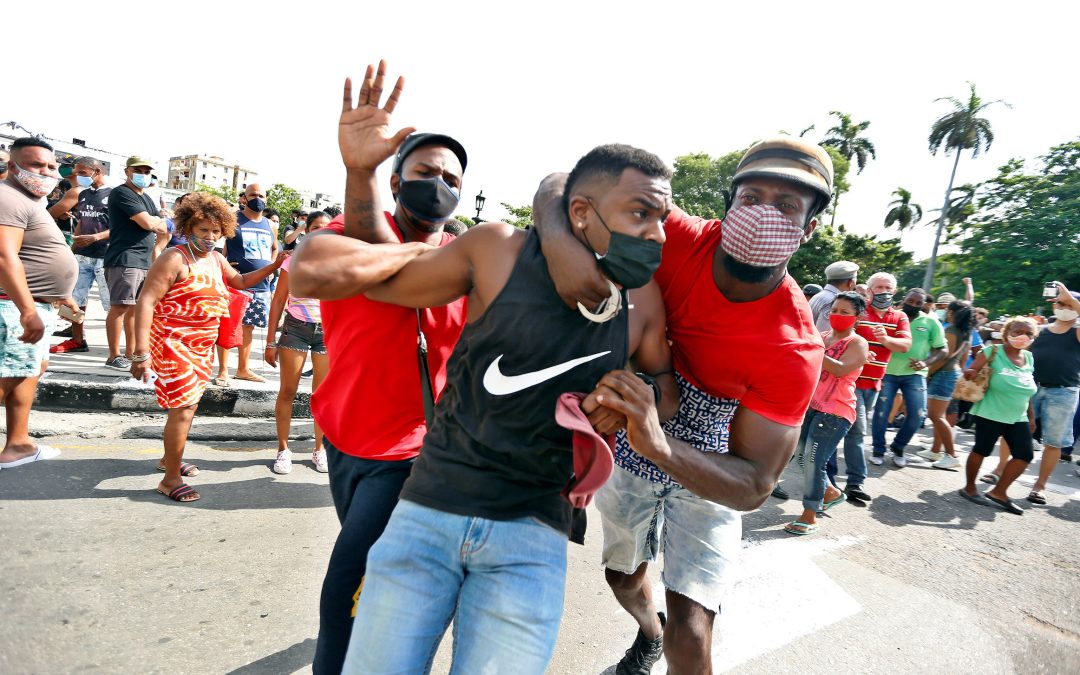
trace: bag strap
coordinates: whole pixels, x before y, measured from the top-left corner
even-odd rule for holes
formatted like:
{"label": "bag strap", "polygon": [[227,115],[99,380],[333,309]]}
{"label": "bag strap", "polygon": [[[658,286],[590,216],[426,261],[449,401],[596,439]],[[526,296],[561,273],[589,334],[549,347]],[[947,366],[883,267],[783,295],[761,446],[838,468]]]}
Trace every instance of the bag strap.
{"label": "bag strap", "polygon": [[[422,317],[421,312],[418,307],[416,311],[417,331],[417,348],[418,368],[420,377],[425,420],[428,431],[430,431],[434,416],[435,400],[428,361],[428,347],[426,337],[422,328]],[[404,229],[400,227],[399,231],[403,241],[408,242],[408,237]]]}

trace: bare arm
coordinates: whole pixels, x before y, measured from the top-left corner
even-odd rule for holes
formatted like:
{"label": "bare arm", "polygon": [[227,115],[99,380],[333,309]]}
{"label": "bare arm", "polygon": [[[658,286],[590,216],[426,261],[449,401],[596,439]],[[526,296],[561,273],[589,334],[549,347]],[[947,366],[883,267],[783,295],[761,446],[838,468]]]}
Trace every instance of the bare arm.
{"label": "bare arm", "polygon": [[858,337],[850,343],[841,356],[839,360],[831,358],[826,354],[823,358],[823,370],[837,377],[841,377],[863,367],[868,360],[869,350],[868,344],[864,338]]}
{"label": "bare arm", "polygon": [[264,360],[270,365],[276,368],[278,359],[277,336],[282,316],[287,302],[289,292],[289,275],[286,270],[282,270],[270,304],[268,320],[268,338],[264,353]]}
{"label": "bare arm", "polygon": [[907,352],[910,348],[912,344],[912,337],[890,337],[885,335],[877,337],[878,341],[892,353],[903,352]]}
{"label": "bare arm", "polygon": [[[291,244],[295,242],[299,235],[303,233],[302,226],[297,226],[285,233],[283,240],[285,244]],[[306,230],[306,226],[304,229]]]}
{"label": "bare arm", "polygon": [[[153,317],[154,308],[176,282],[180,272],[185,263],[183,253],[177,249],[164,254],[155,260],[149,270],[135,306],[134,314],[135,342],[134,355],[149,354],[150,333]],[[142,379],[150,362],[146,361],[131,364],[131,373],[133,378]]]}
{"label": "bare arm", "polygon": [[63,197],[52,206],[48,208],[48,214],[54,218],[65,218],[70,216],[70,210],[77,204],[79,195],[81,188],[75,186],[67,190]]}
{"label": "bare arm", "polygon": [[37,308],[27,284],[24,267],[18,254],[22,244],[25,230],[21,227],[0,225],[0,286],[20,311],[20,321],[24,332],[20,340],[27,343],[35,343],[44,336],[44,324],[37,312]]}
{"label": "bare arm", "polygon": [[615,390],[620,396],[615,398],[601,397],[600,403],[626,415],[628,439],[634,451],[651,460],[693,493],[705,499],[742,511],[753,510],[763,504],[794,452],[801,429],[773,422],[744,407],[739,407],[731,423],[728,453],[703,452],[683,442],[664,435],[656,415],[651,388],[637,378],[616,372],[607,374],[600,382]]}
{"label": "bare arm", "polygon": [[319,231],[304,238],[298,246],[290,267],[290,284],[295,295],[323,300],[337,300],[355,296],[394,275],[408,262],[432,248],[421,243],[373,245],[329,232]]}
{"label": "bare arm", "polygon": [[965,286],[965,300],[970,303],[970,302],[974,302],[975,296],[975,292],[973,286],[972,279],[968,277],[963,278],[963,282]]}
{"label": "bare arm", "polygon": [[241,274],[233,267],[228,262],[219,252],[215,251],[210,254],[219,257],[219,263],[223,267],[226,283],[231,287],[238,290],[243,290],[255,285],[272,275],[279,268],[286,258],[285,254],[278,255],[272,263],[257,270]]}
{"label": "bare arm", "polygon": [[167,233],[157,233],[156,238],[152,253],[152,260],[156,260],[164,251],[167,247],[171,239],[171,235]]}
{"label": "bare arm", "polygon": [[142,228],[157,234],[168,234],[167,225],[164,219],[155,216],[151,216],[148,212],[143,211],[134,215],[130,219]]}
{"label": "bare arm", "polygon": [[556,173],[548,176],[541,182],[533,202],[534,223],[539,235],[543,252],[548,264],[548,271],[562,300],[571,308],[575,308],[578,302],[593,310],[611,294],[606,280],[597,267],[594,256],[572,235],[569,222],[563,206],[563,197],[568,174]]}

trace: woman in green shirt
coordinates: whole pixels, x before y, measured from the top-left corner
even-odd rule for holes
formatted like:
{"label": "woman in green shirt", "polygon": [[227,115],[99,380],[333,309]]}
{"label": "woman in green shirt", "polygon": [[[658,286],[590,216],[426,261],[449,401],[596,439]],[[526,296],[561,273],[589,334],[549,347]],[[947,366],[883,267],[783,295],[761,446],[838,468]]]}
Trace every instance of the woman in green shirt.
{"label": "woman in green shirt", "polygon": [[[966,486],[959,492],[964,499],[985,505],[994,504],[1011,513],[1022,514],[1023,510],[1008,498],[1007,489],[1024,471],[1033,458],[1032,436],[1034,417],[1031,400],[1037,389],[1033,376],[1033,356],[1027,349],[1034,340],[1038,330],[1033,320],[1025,317],[1014,317],[1007,322],[1002,330],[1003,344],[978,354],[971,368],[964,372],[964,378],[973,379],[986,362],[989,354],[993,371],[985,397],[974,405],[971,412],[975,420],[975,443],[966,465]],[[999,438],[1008,442],[1012,455],[996,485],[982,495],[977,492],[975,482],[984,459],[991,454]]]}

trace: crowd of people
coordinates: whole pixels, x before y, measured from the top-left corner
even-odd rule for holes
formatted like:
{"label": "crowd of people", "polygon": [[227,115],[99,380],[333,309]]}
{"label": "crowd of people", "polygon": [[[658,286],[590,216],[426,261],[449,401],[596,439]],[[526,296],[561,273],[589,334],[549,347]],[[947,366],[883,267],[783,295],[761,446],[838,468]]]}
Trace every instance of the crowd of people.
{"label": "crowd of people", "polygon": [[[929,417],[934,443],[914,455],[942,470],[965,469],[956,486],[964,500],[1021,514],[1007,491],[1034,458],[1034,436],[1042,440],[1042,467],[1027,501],[1039,504],[1058,458],[1071,458],[1080,386],[1080,295],[1054,283],[1053,322],[1042,326],[1028,316],[993,323],[965,279],[965,300],[912,287],[899,295],[895,276],[879,269],[860,285],[858,264],[838,260],[824,268],[824,285],[801,286],[786,272],[789,259],[812,234],[833,193],[832,161],[824,148],[787,135],[757,142],[741,157],[730,186],[730,208],[722,221],[695,217],[672,203],[671,168],[646,150],[618,144],[595,147],[569,172],[545,177],[534,198],[534,228],[484,222],[458,237],[447,231],[460,198],[469,155],[453,136],[389,127],[404,84],[400,78],[384,101],[385,67],[368,67],[356,104],[347,79],[338,141],[347,176],[344,214],[296,214],[283,232],[259,185],[247,185],[238,208],[207,192],[186,194],[167,215],[145,194],[153,168],[139,156],[128,159],[123,186],[104,187],[100,161],[85,156],[74,163],[72,188],[50,209],[47,197],[60,179],[53,150],[40,138],[15,142],[0,189],[0,386],[10,421],[0,471],[57,454],[28,437],[28,414],[59,308],[72,317],[72,336],[53,351],[85,349],[79,322],[94,282],[107,311],[108,366],[154,383],[158,404],[168,412],[157,491],[179,503],[202,497],[186,480],[199,472],[183,458],[188,431],[207,385],[229,386],[228,349],[238,346],[237,379],[259,380],[250,363],[253,330],[265,326],[270,334],[263,359],[280,369],[274,473],[290,473],[289,417],[307,356],[311,354],[316,441],[310,461],[326,473],[340,527],[322,587],[315,673],[426,672],[449,622],[454,624],[453,672],[544,673],[551,658],[562,615],[568,541],[582,543],[591,502],[600,511],[606,583],[639,629],[615,673],[648,673],[663,653],[670,673],[708,672],[724,577],[738,561],[742,513],[774,497],[789,498],[779,479],[793,458],[802,470],[802,513],[783,530],[805,536],[819,530],[819,515],[844,503],[868,504],[868,465],[906,467],[913,437]],[[646,572],[663,550],[664,611],[660,611]],[[392,210],[382,211],[376,170],[390,159]],[[974,426],[974,445],[964,464],[957,453],[956,429]],[[53,219],[62,211],[78,220],[69,246]],[[982,462],[1000,446],[1000,466],[980,477]],[[846,479],[838,479],[841,443]]]}

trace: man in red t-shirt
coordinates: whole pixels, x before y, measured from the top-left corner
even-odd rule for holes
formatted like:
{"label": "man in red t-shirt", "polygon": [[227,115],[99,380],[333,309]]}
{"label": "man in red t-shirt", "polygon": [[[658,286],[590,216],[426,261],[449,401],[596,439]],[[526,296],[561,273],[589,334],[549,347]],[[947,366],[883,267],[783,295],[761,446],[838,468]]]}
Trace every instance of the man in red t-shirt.
{"label": "man in red t-shirt", "polygon": [[[742,522],[737,511],[754,510],[765,501],[794,452],[808,404],[820,374],[824,348],[802,290],[787,272],[787,261],[817,226],[816,217],[831,199],[832,162],[822,147],[784,136],[755,144],[742,159],[732,181],[733,201],[724,222],[691,217],[675,208],[665,223],[666,240],[661,267],[655,275],[667,308],[668,330],[682,402],[675,417],[662,425],[643,414],[642,393],[618,386],[619,398],[601,403],[627,416],[627,433],[617,441],[615,474],[596,496],[605,531],[604,562],[607,580],[618,600],[640,625],[638,636],[615,672],[647,672],[663,650],[673,673],[709,671],[713,621],[720,604],[721,578],[739,552]],[[565,178],[557,175],[544,180],[533,207],[553,280],[566,303],[596,305],[608,292],[602,278],[590,273],[589,254],[573,240],[558,206]],[[655,558],[661,536],[665,555],[666,619],[656,612],[646,574],[647,563]]]}
{"label": "man in red t-shirt", "polygon": [[[342,528],[330,558],[320,600],[320,628],[313,668],[313,673],[340,673],[347,649],[369,549],[383,532],[426,434],[425,396],[437,399],[446,384],[446,365],[466,322],[465,298],[442,307],[418,310],[373,301],[355,293],[361,283],[340,266],[345,259],[364,260],[364,283],[389,278],[409,258],[455,239],[443,229],[457,205],[467,156],[461,143],[446,135],[399,133],[394,142],[397,152],[390,181],[397,208],[383,219],[371,217],[371,203],[357,198],[359,184],[376,181],[375,170],[356,166],[352,138],[375,116],[392,113],[396,92],[384,110],[368,103],[367,94],[375,87],[381,92],[383,73],[374,82],[369,70],[357,109],[352,108],[351,83],[346,79],[344,105],[339,124],[339,142],[347,173],[345,212],[333,220],[328,229],[346,237],[321,232],[303,238],[292,264],[290,284],[297,295],[320,299],[330,371],[312,399],[312,411],[324,434],[331,492]],[[364,243],[416,242],[413,247],[371,247]],[[420,332],[426,340],[426,356],[419,353]]]}
{"label": "man in red t-shirt", "polygon": [[[868,473],[864,448],[864,436],[869,428],[867,421],[872,416],[887,364],[893,352],[905,352],[912,346],[908,319],[903,312],[891,306],[897,283],[893,274],[878,271],[868,279],[867,284],[870,295],[866,313],[857,323],[856,333],[868,341],[870,349],[870,361],[864,365],[856,386],[856,420],[844,438],[844,455],[847,477],[845,492],[848,498],[860,504],[871,500],[871,496],[864,491],[863,484]],[[835,453],[826,466],[828,479],[835,485],[835,476],[839,472]]]}

